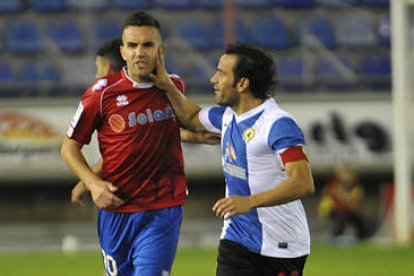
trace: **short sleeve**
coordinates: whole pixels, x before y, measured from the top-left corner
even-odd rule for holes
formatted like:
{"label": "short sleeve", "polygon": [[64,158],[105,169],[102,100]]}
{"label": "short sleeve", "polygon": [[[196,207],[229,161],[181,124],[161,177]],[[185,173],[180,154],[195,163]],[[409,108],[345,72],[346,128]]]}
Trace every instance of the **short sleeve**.
{"label": "short sleeve", "polygon": [[226,107],[222,106],[213,106],[209,107],[206,107],[201,109],[199,114],[199,118],[202,125],[209,131],[217,133],[220,133],[222,128],[223,115],[226,109]]}
{"label": "short sleeve", "polygon": [[77,141],[83,144],[88,144],[94,131],[98,128],[101,123],[100,98],[100,93],[92,91],[90,88],[83,96],[81,102],[79,103],[78,108],[70,123],[69,130],[68,128],[67,135],[68,137]]}
{"label": "short sleeve", "polygon": [[276,120],[273,124],[270,130],[268,138],[268,143],[269,147],[273,149],[274,151],[278,151],[282,149],[299,145],[305,145],[304,135],[302,131],[295,121],[291,118],[287,117],[283,117],[283,118]]}

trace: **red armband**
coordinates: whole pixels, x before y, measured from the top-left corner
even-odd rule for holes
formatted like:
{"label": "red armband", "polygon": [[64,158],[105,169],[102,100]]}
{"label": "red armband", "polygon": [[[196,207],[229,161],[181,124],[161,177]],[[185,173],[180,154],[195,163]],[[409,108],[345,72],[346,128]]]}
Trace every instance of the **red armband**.
{"label": "red armband", "polygon": [[308,158],[302,146],[293,146],[295,147],[290,147],[280,154],[280,156],[284,165],[289,162],[297,161],[301,160],[305,160],[309,162]]}

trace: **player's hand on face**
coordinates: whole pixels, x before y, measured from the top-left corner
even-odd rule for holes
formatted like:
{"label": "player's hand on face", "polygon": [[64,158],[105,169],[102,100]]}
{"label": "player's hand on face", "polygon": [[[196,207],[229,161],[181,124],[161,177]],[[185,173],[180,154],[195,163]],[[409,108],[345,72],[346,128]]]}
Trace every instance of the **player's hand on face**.
{"label": "player's hand on face", "polygon": [[232,196],[230,197],[222,198],[215,203],[212,209],[214,213],[215,211],[216,216],[227,219],[239,214],[245,213],[251,210],[251,201],[249,197],[236,196]]}
{"label": "player's hand on face", "polygon": [[85,205],[85,202],[83,200],[85,196],[89,191],[86,186],[82,181],[79,181],[74,187],[71,191],[71,203],[76,204],[83,206]]}
{"label": "player's hand on face", "polygon": [[159,89],[167,91],[173,87],[174,87],[174,85],[172,81],[168,75],[167,70],[166,72],[164,57],[165,59],[164,50],[164,46],[161,45],[159,48],[155,58],[155,65],[156,63],[155,70],[156,74],[152,73],[150,74],[150,78]]}
{"label": "player's hand on face", "polygon": [[112,183],[105,181],[97,181],[92,186],[91,184],[90,189],[93,201],[98,208],[114,208],[118,207],[124,203],[124,202],[121,198],[117,197],[114,192],[118,189]]}

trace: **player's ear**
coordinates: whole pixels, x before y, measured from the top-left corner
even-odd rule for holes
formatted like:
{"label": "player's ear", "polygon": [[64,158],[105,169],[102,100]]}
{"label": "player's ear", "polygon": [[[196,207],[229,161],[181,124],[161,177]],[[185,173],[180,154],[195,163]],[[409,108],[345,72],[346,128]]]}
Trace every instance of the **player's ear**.
{"label": "player's ear", "polygon": [[250,82],[249,78],[245,77],[242,77],[237,84],[237,86],[241,91],[245,91],[245,90],[249,89],[250,83]]}
{"label": "player's ear", "polygon": [[122,57],[125,62],[126,60],[126,56],[125,49],[123,45],[121,45],[120,48],[120,52]]}

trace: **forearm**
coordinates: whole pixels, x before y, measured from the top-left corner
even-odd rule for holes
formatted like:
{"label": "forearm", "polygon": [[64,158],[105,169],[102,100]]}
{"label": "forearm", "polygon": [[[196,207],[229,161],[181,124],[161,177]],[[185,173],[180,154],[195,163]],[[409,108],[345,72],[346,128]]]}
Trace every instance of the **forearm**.
{"label": "forearm", "polygon": [[167,96],[172,105],[175,114],[183,127],[189,130],[194,131],[200,131],[205,130],[199,122],[198,118],[198,114],[201,108],[198,105],[191,101],[182,93],[174,86],[170,86],[170,87],[166,93]]}
{"label": "forearm", "polygon": [[101,176],[103,165],[103,159],[101,159],[103,158],[99,159],[97,163],[92,167],[92,170],[96,175]]}
{"label": "forearm", "polygon": [[72,172],[85,184],[88,189],[90,189],[90,183],[96,180],[100,180],[99,176],[97,176],[95,172],[89,167],[86,160],[81,151],[81,147],[78,146],[71,142],[69,138],[65,138],[65,141],[62,146],[61,150],[61,154],[62,158]]}
{"label": "forearm", "polygon": [[272,206],[282,204],[298,199],[302,198],[314,192],[314,186],[312,177],[309,166],[307,163],[301,166],[293,171],[288,171],[289,176],[287,179],[272,189],[261,193],[250,196],[250,200],[252,208]]}

